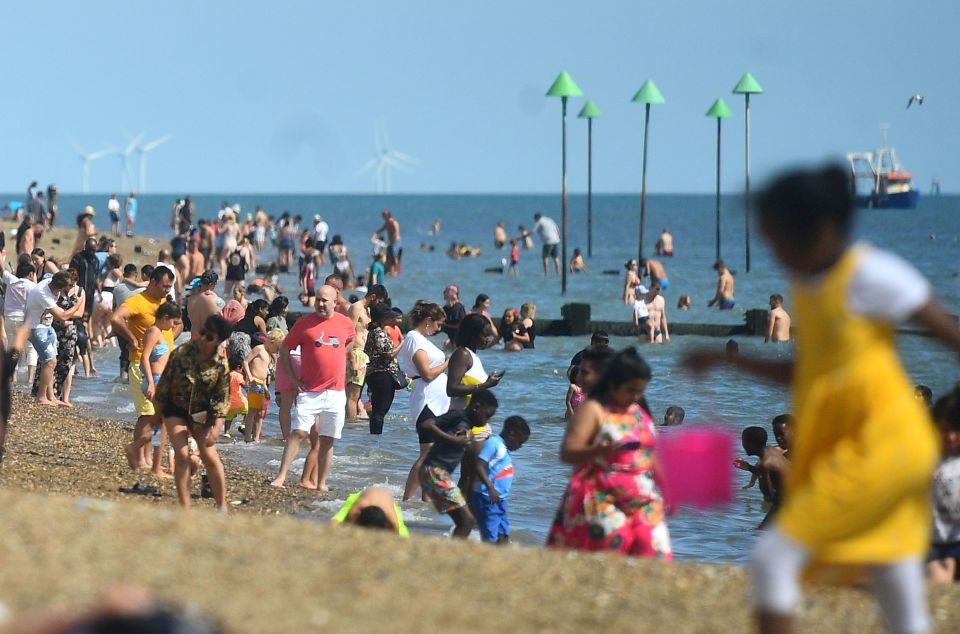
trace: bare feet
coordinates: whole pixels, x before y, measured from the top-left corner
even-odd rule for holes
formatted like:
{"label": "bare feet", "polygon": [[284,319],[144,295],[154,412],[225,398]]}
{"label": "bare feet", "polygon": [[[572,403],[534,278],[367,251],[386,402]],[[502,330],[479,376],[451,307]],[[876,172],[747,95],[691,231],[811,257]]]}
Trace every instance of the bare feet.
{"label": "bare feet", "polygon": [[74,408],[74,405],[68,401],[59,401],[56,403],[60,406],[71,408]]}
{"label": "bare feet", "polygon": [[301,488],[309,490],[317,490],[318,487],[308,482],[306,483],[302,481],[297,485]]}
{"label": "bare feet", "polygon": [[276,487],[279,488],[284,488],[285,484],[285,480],[283,479],[278,478],[270,482],[270,486]]}
{"label": "bare feet", "polygon": [[316,487],[316,490],[320,492],[328,492],[330,491],[329,487],[325,484],[323,484]]}
{"label": "bare feet", "polygon": [[158,470],[152,470],[151,473],[155,478],[160,479],[173,479],[174,475],[171,474],[164,470],[156,471]]}
{"label": "bare feet", "polygon": [[48,399],[40,398],[38,398],[37,401],[38,404],[48,406],[57,406],[59,402],[55,401],[52,401]]}
{"label": "bare feet", "polygon": [[126,456],[128,463],[129,467],[134,470],[139,470],[139,462],[136,458],[132,442],[124,446],[124,452]]}

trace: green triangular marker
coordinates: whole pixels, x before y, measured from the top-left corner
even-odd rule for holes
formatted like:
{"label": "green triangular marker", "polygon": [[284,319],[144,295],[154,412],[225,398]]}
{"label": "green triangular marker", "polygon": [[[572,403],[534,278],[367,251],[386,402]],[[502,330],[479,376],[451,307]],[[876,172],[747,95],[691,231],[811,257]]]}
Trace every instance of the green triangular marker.
{"label": "green triangular marker", "polygon": [[718,98],[706,113],[707,117],[726,118],[732,116],[732,112],[725,103],[722,98]]}
{"label": "green triangular marker", "polygon": [[579,118],[584,118],[588,119],[597,118],[602,116],[599,109],[592,101],[588,100],[581,110],[578,115]]}
{"label": "green triangular marker", "polygon": [[746,72],[741,78],[733,90],[733,94],[756,94],[763,93],[763,89],[750,73]]}
{"label": "green triangular marker", "polygon": [[574,97],[583,95],[581,90],[567,72],[563,71],[558,76],[546,94],[546,96],[555,97]]}
{"label": "green triangular marker", "polygon": [[655,85],[651,80],[646,80],[640,89],[635,95],[632,100],[634,102],[648,104],[661,104],[665,103],[665,99]]}

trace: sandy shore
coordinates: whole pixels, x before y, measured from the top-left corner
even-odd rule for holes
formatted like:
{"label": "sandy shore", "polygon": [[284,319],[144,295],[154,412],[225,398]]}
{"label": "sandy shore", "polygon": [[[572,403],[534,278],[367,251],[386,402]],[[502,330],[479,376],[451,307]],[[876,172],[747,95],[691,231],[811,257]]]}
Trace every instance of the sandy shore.
{"label": "sandy shore", "polygon": [[[129,438],[130,424],[31,405],[18,396],[0,479],[0,609],[15,618],[40,610],[89,605],[100,591],[122,581],[141,583],[164,600],[201,610],[235,632],[315,631],[320,628],[357,631],[583,631],[588,628],[616,632],[655,631],[666,627],[675,632],[747,631],[750,627],[745,571],[734,566],[658,562],[515,547],[505,549],[416,535],[407,541],[356,529],[339,529],[288,516],[309,506],[318,494],[291,487],[279,491],[266,485],[267,474],[227,461],[230,517],[212,513],[210,500],[198,500],[196,509],[186,513],[177,508],[172,484],[141,477],[139,482],[158,486],[160,497],[125,494],[117,490],[138,481],[122,461],[121,445]],[[850,590],[814,589],[805,604],[801,622],[809,632],[874,632],[881,628],[871,598]],[[960,617],[960,593],[953,588],[933,592],[934,612],[940,631],[952,631]]]}

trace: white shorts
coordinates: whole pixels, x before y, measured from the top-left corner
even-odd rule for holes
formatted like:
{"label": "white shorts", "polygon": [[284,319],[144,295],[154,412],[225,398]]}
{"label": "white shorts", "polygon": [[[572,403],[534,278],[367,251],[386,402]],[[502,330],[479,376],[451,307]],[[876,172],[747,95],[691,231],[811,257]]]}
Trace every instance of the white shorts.
{"label": "white shorts", "polygon": [[297,416],[293,424],[293,430],[308,432],[315,423],[319,435],[339,439],[344,425],[346,398],[345,391],[326,390],[319,392],[300,392],[296,400]]}

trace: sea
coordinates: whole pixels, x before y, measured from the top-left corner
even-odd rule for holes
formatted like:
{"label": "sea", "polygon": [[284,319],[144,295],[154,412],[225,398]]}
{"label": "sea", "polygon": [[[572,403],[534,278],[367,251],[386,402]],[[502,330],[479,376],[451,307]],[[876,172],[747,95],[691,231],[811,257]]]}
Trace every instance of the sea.
{"label": "sea", "polygon": [[[502,275],[499,268],[508,251],[493,247],[494,224],[503,220],[510,235],[519,235],[518,226],[532,227],[536,211],[561,222],[560,195],[264,195],[194,194],[198,217],[214,218],[222,200],[241,205],[241,217],[260,206],[272,215],[301,215],[307,225],[319,213],[348,246],[357,267],[368,267],[372,253],[371,236],[382,224],[381,211],[388,208],[400,222],[403,240],[402,273],[386,284],[394,304],[406,310],[419,298],[441,303],[444,286],[457,283],[467,308],[479,292],[491,297],[493,318],[524,303],[536,303],[538,318],[559,317],[564,303],[589,303],[595,319],[630,321],[632,311],[622,303],[624,263],[638,254],[640,195],[595,195],[592,200],[592,245],[588,244],[587,200],[585,195],[569,196],[569,254],[578,247],[586,256],[589,272],[570,276],[565,296],[556,275],[543,276],[538,245],[521,253],[519,278]],[[790,312],[789,282],[753,226],[750,241],[751,271],[745,270],[746,233],[743,197],[725,195],[721,201],[721,254],[736,277],[736,310],[722,313],[706,306],[716,287],[715,260],[716,199],[711,195],[648,195],[645,252],[649,255],[661,230],[668,227],[675,240],[675,256],[662,259],[670,281],[666,296],[670,323],[741,323],[748,308],[766,308],[770,294],[783,293]],[[559,461],[558,450],[564,430],[565,371],[572,356],[589,343],[585,337],[538,337],[535,349],[512,354],[496,348],[479,353],[487,370],[505,370],[505,376],[495,392],[501,404],[493,426],[512,414],[526,417],[532,429],[531,439],[513,456],[517,474],[510,498],[511,539],[523,545],[542,546],[569,477],[570,467]],[[696,336],[677,336],[667,345],[642,345],[633,337],[613,337],[615,348],[637,345],[654,370],[646,393],[655,420],[661,421],[666,407],[677,404],[686,410],[685,428],[712,423],[737,434],[749,424],[769,428],[772,417],[791,410],[787,390],[723,369],[698,377],[681,370],[679,360],[688,350],[723,347],[727,340]],[[960,312],[960,196],[923,197],[915,210],[861,210],[856,228],[857,238],[897,252],[925,274],[950,312]],[[373,484],[385,486],[398,497],[418,449],[406,392],[400,391],[379,437],[370,435],[364,423],[348,424],[336,446],[330,479],[333,498],[315,501],[305,518],[327,521],[350,493]],[[765,511],[758,488],[741,489],[748,481],[746,472],[736,471],[734,502],[708,512],[682,507],[668,520],[677,560],[741,563],[746,559]],[[116,348],[97,350],[98,377],[74,381],[74,401],[100,414],[134,421],[133,406],[125,385],[117,383]],[[927,337],[903,334],[897,342],[912,380],[930,386],[936,396],[949,391],[959,378],[957,356]],[[163,239],[145,244],[139,264],[153,263],[156,251],[168,245],[174,193],[141,195],[136,233]],[[272,403],[265,427],[266,441],[255,446],[226,440],[221,451],[243,462],[275,474],[282,452],[276,409]],[[401,505],[406,521],[417,531],[445,536],[453,524],[418,500]],[[61,195],[59,224],[69,224],[86,204],[94,205],[98,230],[107,231],[106,195]],[[793,345],[763,344],[762,338],[739,337],[741,352],[789,359]],[[444,254],[451,242],[481,249],[478,256],[454,261]],[[674,308],[680,294],[690,294],[694,305],[686,312]],[[280,280],[285,289],[297,289],[294,275],[283,275]],[[273,261],[276,249],[269,245],[259,261]],[[303,463],[302,451],[289,480],[295,482]]]}

